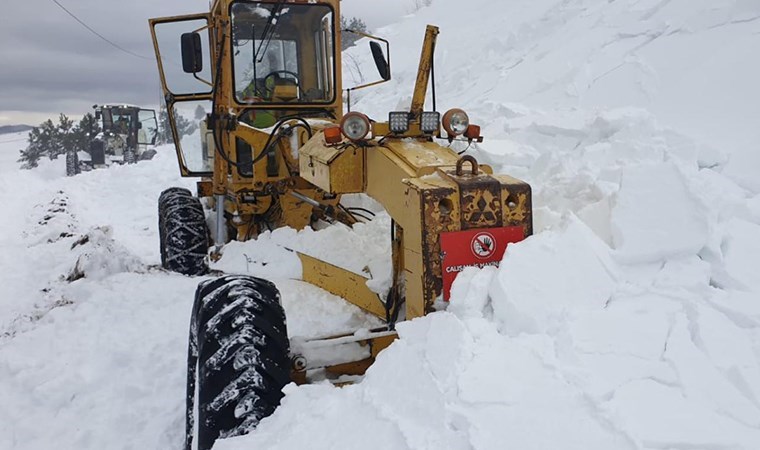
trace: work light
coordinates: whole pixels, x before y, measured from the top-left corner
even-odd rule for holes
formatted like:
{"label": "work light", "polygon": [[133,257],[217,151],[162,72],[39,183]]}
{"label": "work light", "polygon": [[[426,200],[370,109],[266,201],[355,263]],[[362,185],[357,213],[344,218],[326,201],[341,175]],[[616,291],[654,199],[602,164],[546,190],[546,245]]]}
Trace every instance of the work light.
{"label": "work light", "polygon": [[389,127],[391,132],[395,134],[402,134],[407,132],[409,128],[409,112],[389,112]]}
{"label": "work light", "polygon": [[422,133],[427,133],[429,134],[438,131],[440,123],[440,113],[433,111],[431,112],[423,112],[421,115],[421,121],[420,125]]}
{"label": "work light", "polygon": [[366,138],[370,131],[370,122],[367,116],[358,112],[348,112],[343,118],[340,128],[344,135],[349,139],[353,141],[359,141]]}
{"label": "work light", "polygon": [[448,135],[453,137],[463,135],[469,126],[469,117],[463,110],[455,108],[448,111],[444,114],[442,121],[443,126]]}

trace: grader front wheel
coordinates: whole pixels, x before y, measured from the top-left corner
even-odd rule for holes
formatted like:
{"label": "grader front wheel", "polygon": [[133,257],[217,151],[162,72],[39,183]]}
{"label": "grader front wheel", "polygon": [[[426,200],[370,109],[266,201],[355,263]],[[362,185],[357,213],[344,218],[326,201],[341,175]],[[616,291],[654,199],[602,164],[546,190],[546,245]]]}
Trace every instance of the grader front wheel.
{"label": "grader front wheel", "polygon": [[191,450],[194,431],[195,392],[196,381],[198,386],[197,419],[198,450],[209,450],[217,439],[245,434],[257,426],[260,420],[272,414],[283,396],[282,389],[290,380],[289,343],[284,312],[280,304],[280,293],[271,282],[253,277],[231,275],[203,282],[197,288],[191,324],[188,362],[186,450]]}
{"label": "grader front wheel", "polygon": [[205,220],[205,214],[200,201],[184,188],[171,188],[166,190],[160,195],[158,208],[159,220],[159,234],[162,265],[165,269],[187,275],[202,275],[208,272],[207,254],[209,245],[208,232]]}
{"label": "grader front wheel", "polygon": [[137,163],[138,159],[137,154],[134,148],[128,146],[124,149],[123,153],[123,157],[124,163],[129,164],[133,164]]}

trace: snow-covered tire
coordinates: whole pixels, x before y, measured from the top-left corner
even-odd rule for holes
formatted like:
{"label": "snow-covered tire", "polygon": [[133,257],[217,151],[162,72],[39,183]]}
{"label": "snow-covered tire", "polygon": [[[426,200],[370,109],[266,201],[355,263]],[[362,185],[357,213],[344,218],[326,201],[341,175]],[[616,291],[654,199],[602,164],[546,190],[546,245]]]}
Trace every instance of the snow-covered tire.
{"label": "snow-covered tire", "polygon": [[66,154],[66,176],[70,177],[76,175],[80,172],[79,167],[79,160],[77,152],[73,151],[67,151]]}
{"label": "snow-covered tire", "polygon": [[159,231],[160,247],[161,261],[162,267],[166,267],[165,235],[164,228],[164,219],[165,215],[164,211],[170,204],[174,204],[174,202],[169,202],[169,198],[177,194],[186,195],[184,196],[192,197],[191,191],[185,188],[173,187],[165,190],[160,194],[158,202],[158,214],[159,222],[158,226]]}
{"label": "snow-covered tire", "polygon": [[194,432],[194,422],[196,382],[198,387],[197,416],[198,450],[209,450],[216,440],[248,433],[264,418],[272,414],[283,397],[282,389],[290,382],[289,340],[287,334],[285,315],[280,303],[280,294],[275,285],[269,281],[248,276],[232,275],[202,282],[197,288],[191,322],[188,355],[186,449],[191,449]]}
{"label": "snow-covered tire", "polygon": [[129,164],[135,164],[137,161],[137,154],[134,148],[130,148],[128,146],[124,148],[123,153],[123,157],[124,163]]}
{"label": "snow-covered tire", "polygon": [[191,195],[189,191],[183,188],[169,188],[160,195],[158,208],[160,248],[162,265],[165,269],[187,275],[203,275],[209,270],[206,257],[209,245],[208,232],[203,208],[199,200]]}

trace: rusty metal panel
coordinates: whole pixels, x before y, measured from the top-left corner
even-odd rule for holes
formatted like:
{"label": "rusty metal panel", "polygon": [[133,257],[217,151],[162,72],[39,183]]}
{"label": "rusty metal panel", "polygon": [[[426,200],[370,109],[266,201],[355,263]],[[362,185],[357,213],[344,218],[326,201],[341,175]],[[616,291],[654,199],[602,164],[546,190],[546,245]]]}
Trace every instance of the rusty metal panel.
{"label": "rusty metal panel", "polygon": [[209,179],[204,179],[197,182],[196,186],[197,188],[197,196],[200,198],[213,196],[213,182]]}
{"label": "rusty metal panel", "polygon": [[501,194],[501,185],[496,179],[488,175],[458,177],[453,178],[458,183],[460,191],[461,229],[465,230],[479,228],[499,227],[503,225]]}
{"label": "rusty metal panel", "polygon": [[442,293],[442,281],[440,233],[461,230],[461,219],[463,211],[457,208],[457,201],[460,200],[460,195],[454,187],[436,188],[422,190],[423,225],[422,230],[422,253],[427,256],[423,260],[424,269],[423,286],[424,297],[426,302],[425,307],[426,312],[432,311],[433,301]]}
{"label": "rusty metal panel", "polygon": [[533,234],[532,199],[532,192],[531,187],[528,183],[506,175],[499,175],[494,177],[499,180],[501,184],[502,194],[501,194],[503,206],[502,211],[502,215],[504,226],[523,226],[526,237]]}
{"label": "rusty metal panel", "polygon": [[416,224],[412,224],[408,229],[404,229],[405,267],[407,274],[406,286],[407,302],[407,319],[421,316],[432,311],[433,302],[442,292],[441,253],[439,235],[443,232],[459,230],[461,220],[459,204],[459,193],[456,185],[437,174],[430,176],[406,181],[410,188],[409,203],[416,203],[420,210]]}

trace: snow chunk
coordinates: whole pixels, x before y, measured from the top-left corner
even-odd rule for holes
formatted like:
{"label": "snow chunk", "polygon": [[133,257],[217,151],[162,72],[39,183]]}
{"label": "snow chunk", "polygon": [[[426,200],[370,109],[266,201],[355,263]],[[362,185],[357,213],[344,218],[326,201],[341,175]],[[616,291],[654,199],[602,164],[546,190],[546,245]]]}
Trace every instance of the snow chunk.
{"label": "snow chunk", "polygon": [[458,274],[454,281],[451,291],[451,302],[446,310],[455,314],[461,318],[482,318],[489,302],[488,291],[492,280],[498,271],[498,267],[488,266],[481,269],[474,267],[468,267]]}
{"label": "snow chunk", "polygon": [[[380,354],[378,360],[368,371],[363,386],[365,398],[378,409],[380,415],[395,422],[405,437],[410,448],[417,449],[430,448],[467,449],[462,435],[449,425],[452,419],[447,398],[456,393],[453,385],[472,351],[472,341],[462,323],[453,314],[439,313],[409,323],[399,324],[399,334],[401,339]],[[413,394],[408,390],[413,386]]]}
{"label": "snow chunk", "polygon": [[708,239],[709,227],[705,209],[691,193],[683,176],[674,164],[641,165],[624,169],[621,183],[621,187],[612,210],[612,240],[617,251],[616,255],[622,262],[647,262],[660,261],[671,257],[696,254],[704,247]]}
{"label": "snow chunk", "polygon": [[670,321],[662,306],[653,308],[646,308],[634,301],[619,302],[613,300],[606,309],[588,312],[570,324],[570,331],[574,345],[582,352],[602,354],[609,354],[628,355],[651,360],[657,359],[662,355],[670,328]]}
{"label": "snow chunk", "polygon": [[573,216],[559,230],[544,232],[518,244],[509,246],[490,291],[495,319],[499,321],[503,330],[509,334],[551,332],[558,323],[564,321],[566,316],[585,310],[601,310],[610,299],[615,289],[616,282],[615,278],[616,266],[610,257],[608,247],[584,224]]}

